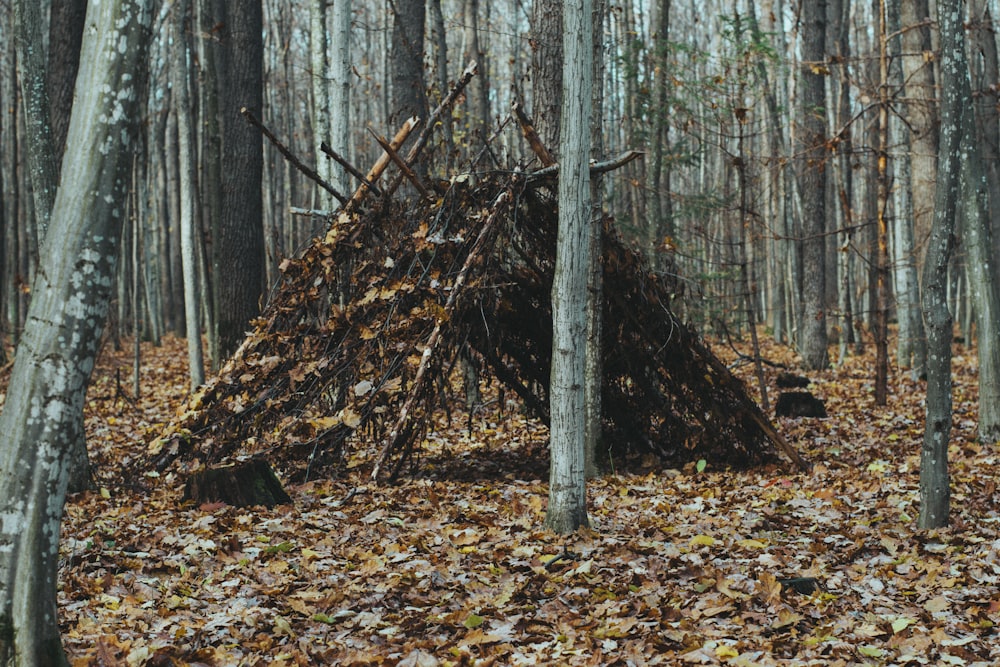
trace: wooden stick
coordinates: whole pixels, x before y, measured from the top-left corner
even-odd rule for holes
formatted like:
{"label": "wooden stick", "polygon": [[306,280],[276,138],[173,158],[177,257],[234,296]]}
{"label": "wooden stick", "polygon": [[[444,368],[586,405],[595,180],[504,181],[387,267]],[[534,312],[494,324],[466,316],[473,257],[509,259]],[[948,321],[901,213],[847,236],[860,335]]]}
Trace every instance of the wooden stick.
{"label": "wooden stick", "polygon": [[[414,127],[420,122],[418,118],[412,117],[406,120],[389,144],[396,151],[405,141]],[[391,159],[387,153],[383,152],[365,177],[364,182],[373,182],[379,178],[388,165]],[[369,189],[368,185],[363,183],[354,193],[347,205],[348,207],[355,206],[361,201]]]}
{"label": "wooden stick", "polygon": [[533,151],[539,158],[542,163],[543,167],[550,167],[556,165],[556,161],[541,140],[533,126],[532,120],[530,118],[522,108],[519,103],[515,101],[512,105],[512,110],[516,117],[524,135]]}
{"label": "wooden stick", "polygon": [[[591,162],[590,167],[591,174],[600,174],[615,170],[645,154],[641,151],[633,150],[629,150],[613,158],[600,162]],[[535,180],[556,175],[559,171],[559,164],[556,163],[547,167],[528,173],[527,178],[529,182]]]}
{"label": "wooden stick", "polygon": [[358,170],[342,156],[335,151],[324,141],[320,145],[320,150],[341,165],[346,171],[368,187],[376,196],[381,196],[381,191]]}
{"label": "wooden stick", "polygon": [[385,139],[376,133],[369,127],[368,131],[375,139],[392,160],[400,169],[405,176],[409,179],[421,194],[423,196],[428,199],[432,198],[431,194],[413,171]]}
{"label": "wooden stick", "polygon": [[303,163],[286,147],[258,120],[254,116],[246,107],[242,107],[240,112],[247,120],[252,125],[260,129],[263,133],[287,160],[301,172],[320,186],[336,198],[341,204],[345,204],[347,199],[322,178],[313,170]]}

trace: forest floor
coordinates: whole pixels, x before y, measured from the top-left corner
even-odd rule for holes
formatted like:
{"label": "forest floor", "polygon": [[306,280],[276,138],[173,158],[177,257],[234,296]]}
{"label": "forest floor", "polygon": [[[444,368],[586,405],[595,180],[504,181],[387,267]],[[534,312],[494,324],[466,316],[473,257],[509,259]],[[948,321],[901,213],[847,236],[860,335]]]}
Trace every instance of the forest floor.
{"label": "forest floor", "polygon": [[[130,401],[131,356],[108,349],[95,373],[87,408],[88,441],[98,470],[98,490],[69,498],[63,528],[59,609],[65,645],[73,665],[629,665],[662,664],[790,665],[905,664],[983,665],[1000,663],[996,625],[1000,619],[1000,514],[997,509],[998,451],[976,443],[976,355],[959,345],[955,352],[955,423],[951,451],[952,527],[925,532],[916,528],[924,387],[902,372],[892,372],[888,408],[873,405],[871,356],[851,357],[841,368],[811,375],[813,392],[826,401],[829,419],[777,419],[778,428],[815,467],[809,474],[790,473],[776,466],[740,472],[721,470],[712,460],[680,470],[649,468],[592,481],[588,489],[591,529],[562,539],[543,529],[547,490],[546,432],[516,410],[478,416],[469,431],[464,415],[430,433],[418,469],[396,486],[375,486],[362,473],[366,459],[359,454],[339,476],[287,487],[295,505],[266,510],[182,503],[180,478],[131,472],[135,461],[182,402],[186,387],[184,341],[168,339],[161,348],[143,347],[140,399]],[[768,342],[764,356],[795,367],[793,352]],[[796,591],[789,578],[806,578]]]}

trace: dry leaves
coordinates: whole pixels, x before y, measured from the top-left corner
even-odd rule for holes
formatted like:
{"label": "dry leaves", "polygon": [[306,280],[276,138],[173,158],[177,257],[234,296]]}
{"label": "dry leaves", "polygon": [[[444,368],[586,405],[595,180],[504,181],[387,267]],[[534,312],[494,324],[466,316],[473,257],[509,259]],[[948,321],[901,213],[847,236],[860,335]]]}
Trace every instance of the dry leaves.
{"label": "dry leaves", "polygon": [[[897,373],[887,410],[871,404],[870,359],[851,359],[846,367],[813,376],[813,391],[827,401],[829,420],[784,420],[778,426],[816,466],[810,475],[790,475],[774,468],[734,474],[716,469],[652,470],[598,479],[588,487],[593,529],[563,540],[542,530],[546,492],[545,430],[511,410],[478,416],[470,432],[442,422],[429,434],[419,472],[396,487],[363,486],[355,475],[288,488],[296,504],[272,510],[180,505],[179,478],[149,479],[150,491],[119,473],[171,416],[185,390],[183,341],[167,340],[163,349],[144,348],[143,388],[150,394],[131,405],[115,397],[115,371],[130,362],[112,354],[96,372],[86,423],[103,490],[70,499],[64,524],[59,610],[67,649],[74,665],[220,665],[395,664],[399,665],[820,664],[995,664],[1000,658],[993,627],[1000,619],[1000,535],[995,481],[998,458],[994,447],[975,443],[975,355],[958,349],[953,450],[953,528],[928,533],[915,530],[923,388]],[[811,577],[818,584],[804,595],[788,582]],[[767,357],[786,362],[789,352],[770,346]]]}

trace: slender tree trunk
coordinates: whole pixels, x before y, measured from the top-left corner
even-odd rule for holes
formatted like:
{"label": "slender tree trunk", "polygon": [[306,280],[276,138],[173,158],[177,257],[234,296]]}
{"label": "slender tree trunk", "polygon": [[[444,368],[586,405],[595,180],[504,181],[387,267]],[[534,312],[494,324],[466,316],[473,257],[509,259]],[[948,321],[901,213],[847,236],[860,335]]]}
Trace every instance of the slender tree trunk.
{"label": "slender tree trunk", "polygon": [[953,321],[947,302],[948,266],[953,244],[956,218],[959,214],[961,156],[964,116],[970,93],[963,37],[961,0],[938,0],[938,17],[941,39],[941,120],[940,135],[941,149],[937,169],[938,178],[933,223],[923,275],[922,303],[928,341],[926,420],[921,457],[919,526],[925,529],[945,526],[949,523],[950,495],[947,451],[952,423],[951,360]]}
{"label": "slender tree trunk", "polygon": [[799,350],[806,368],[814,370],[826,368],[829,364],[826,319],[826,303],[825,170],[827,162],[825,128],[826,124],[824,82],[825,62],[824,44],[826,13],[826,0],[802,0],[802,48],[803,60],[799,69],[799,138],[802,161],[799,172],[799,191],[802,204],[802,251],[803,273],[801,301],[802,319]]}
{"label": "slender tree trunk", "polygon": [[[313,104],[312,109],[313,149],[317,157],[316,171],[325,182],[330,183],[334,164],[327,158],[320,156],[318,148],[321,142],[332,142],[331,127],[332,122],[330,100],[331,79],[328,55],[327,5],[329,0],[309,0],[310,29],[309,33],[312,93]],[[334,198],[327,191],[317,186],[318,209],[328,209]]]}
{"label": "slender tree trunk", "polygon": [[14,0],[13,4],[19,75],[25,119],[28,169],[35,204],[34,209],[38,238],[44,240],[58,182],[58,170],[50,120],[50,112],[46,81],[46,59],[43,39],[42,4],[33,0]]}
{"label": "slender tree trunk", "polygon": [[565,52],[563,79],[565,83],[561,120],[563,126],[560,146],[559,219],[555,274],[552,289],[553,333],[553,352],[550,387],[550,485],[545,525],[557,533],[565,534],[587,525],[585,466],[585,391],[588,290],[592,250],[589,157],[589,139],[592,96],[593,57],[591,32],[592,0],[566,0],[563,37]]}
{"label": "slender tree trunk", "polygon": [[52,227],[44,246],[45,269],[37,273],[28,321],[11,377],[10,388],[0,421],[0,432],[6,434],[0,450],[0,611],[0,664],[44,667],[67,664],[60,642],[56,601],[58,538],[69,473],[69,452],[82,435],[84,398],[108,307],[131,168],[130,139],[134,132],[137,104],[140,94],[137,65],[143,62],[149,19],[149,2],[125,0],[94,2],[87,11],[90,28],[85,37],[62,178],[52,211]]}
{"label": "slender tree trunk", "polygon": [[[344,157],[352,159],[350,136],[350,113],[352,68],[351,49],[351,0],[333,0],[333,56],[331,66],[331,107],[330,142],[334,149]],[[351,191],[351,177],[339,164],[333,167],[333,184],[339,192],[347,194]]]}
{"label": "slender tree trunk", "polygon": [[[603,369],[603,264],[601,260],[603,253],[603,215],[602,178],[598,175],[591,175],[590,200],[592,208],[590,229],[591,263],[589,268],[585,373],[585,469],[587,477],[596,477],[605,468],[609,466],[609,451],[602,441],[603,427],[602,413]],[[602,116],[603,102],[603,24],[606,0],[593,0],[591,53],[593,54],[592,94],[589,144],[591,158],[600,159],[604,151]]]}
{"label": "slender tree trunk", "polygon": [[201,335],[201,290],[198,278],[198,256],[197,239],[199,230],[197,208],[196,155],[192,125],[191,78],[190,32],[188,28],[191,10],[191,0],[176,0],[173,10],[174,43],[172,49],[172,74],[174,94],[172,98],[177,121],[179,147],[178,152],[180,195],[180,239],[184,292],[185,315],[190,385],[192,393],[205,382],[205,377]]}
{"label": "slender tree trunk", "polygon": [[970,306],[976,321],[979,389],[978,437],[983,443],[994,443],[1000,440],[1000,283],[997,278],[997,258],[993,253],[988,182],[980,151],[981,137],[977,136],[972,112],[967,111],[963,114],[962,175],[962,238],[966,256],[966,272]]}
{"label": "slender tree trunk", "polygon": [[393,4],[396,13],[393,18],[391,53],[392,71],[392,98],[391,121],[394,126],[413,116],[426,120],[428,112],[424,71],[424,54],[425,0],[394,0]]}
{"label": "slender tree trunk", "polygon": [[[919,287],[914,246],[912,176],[909,153],[907,149],[911,143],[911,134],[908,126],[896,113],[890,116],[890,145],[900,147],[893,160],[895,179],[898,185],[894,190],[893,257],[897,318],[899,325],[897,340],[897,362],[900,368],[909,368],[914,378],[923,375],[926,355],[920,308]],[[890,60],[889,71],[890,84],[894,90],[903,90],[904,78],[901,60],[901,38],[900,0],[888,0],[887,5],[887,16]]]}
{"label": "slender tree trunk", "polygon": [[889,98],[888,83],[888,51],[885,0],[878,0],[879,81],[878,96],[879,101],[876,156],[877,164],[877,202],[876,209],[877,233],[875,273],[875,310],[872,330],[875,340],[876,356],[874,392],[875,405],[886,406],[888,394],[888,315],[889,303],[888,224],[887,219],[889,198],[888,133]]}

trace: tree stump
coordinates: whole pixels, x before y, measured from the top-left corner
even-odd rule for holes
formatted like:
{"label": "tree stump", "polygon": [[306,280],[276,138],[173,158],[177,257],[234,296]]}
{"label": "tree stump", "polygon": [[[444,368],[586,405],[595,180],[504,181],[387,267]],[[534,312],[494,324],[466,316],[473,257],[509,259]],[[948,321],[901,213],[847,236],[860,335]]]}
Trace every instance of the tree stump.
{"label": "tree stump", "polygon": [[261,505],[270,508],[276,505],[291,503],[291,499],[284,490],[276,475],[264,460],[255,459],[244,463],[216,468],[209,468],[193,474],[189,477],[185,485],[183,499],[203,503],[221,502],[238,507]]}
{"label": "tree stump", "polygon": [[807,391],[793,391],[791,392],[784,392],[779,395],[775,408],[775,414],[779,417],[803,417],[824,418],[828,417],[824,402]]}
{"label": "tree stump", "polygon": [[782,371],[776,378],[776,385],[780,388],[806,388],[810,383],[809,378]]}

